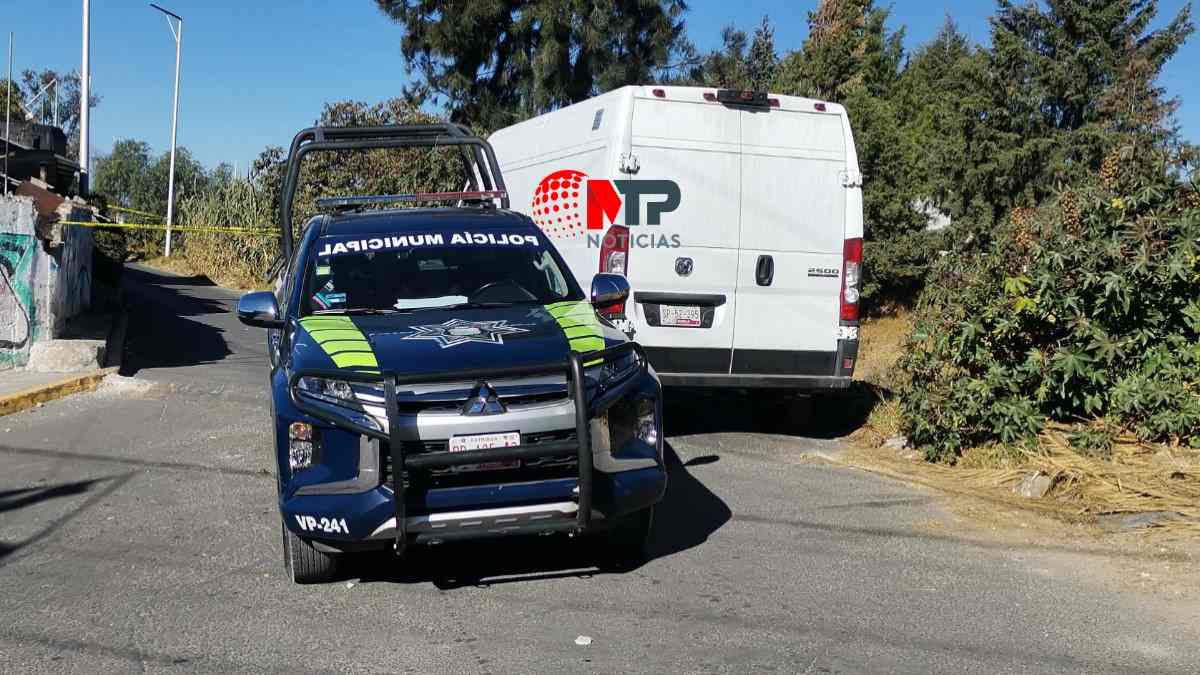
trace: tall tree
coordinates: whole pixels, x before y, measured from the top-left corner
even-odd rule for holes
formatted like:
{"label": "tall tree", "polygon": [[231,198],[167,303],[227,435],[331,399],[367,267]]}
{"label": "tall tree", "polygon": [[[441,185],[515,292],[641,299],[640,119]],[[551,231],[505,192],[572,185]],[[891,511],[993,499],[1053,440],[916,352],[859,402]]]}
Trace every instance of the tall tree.
{"label": "tall tree", "polygon": [[[166,153],[154,158],[147,142],[123,138],[115,143],[111,152],[96,159],[95,175],[93,179],[93,191],[104,196],[109,203],[160,215],[165,214],[168,195],[170,154]],[[179,147],[176,153],[176,195],[178,200],[187,195],[201,191],[207,187],[209,178],[203,167],[185,147]]]}
{"label": "tall tree", "polygon": [[400,47],[410,71],[418,74],[422,80],[406,89],[406,97],[419,103],[429,98],[446,105],[453,119],[493,129],[578,101],[619,86],[651,80],[658,70],[670,65],[671,53],[682,44],[684,0],[495,0],[487,3],[468,0],[376,0],[381,11],[406,29]]}
{"label": "tall tree", "polygon": [[11,82],[11,88],[9,81],[5,78],[0,78],[0,120],[5,115],[6,109],[11,119],[25,119],[25,114],[22,104],[24,99],[22,85],[16,81]]}
{"label": "tall tree", "polygon": [[903,31],[889,32],[886,27],[889,10],[875,6],[873,0],[821,0],[816,10],[808,13],[809,34],[800,51],[794,52],[785,59],[780,70],[780,85],[798,94],[814,98],[837,101],[843,100],[856,89],[863,88],[874,96],[886,96],[898,77],[903,56]]}
{"label": "tall tree", "polygon": [[896,88],[894,102],[903,114],[904,133],[910,140],[907,166],[921,196],[922,203],[949,215],[955,221],[978,216],[983,192],[991,185],[990,173],[993,163],[976,149],[991,149],[990,136],[985,124],[990,102],[986,71],[987,57],[985,52],[971,43],[948,16],[944,25],[931,41],[919,47],[911,56]]}
{"label": "tall tree", "polygon": [[722,47],[692,61],[695,62],[683,70],[683,74],[662,79],[665,84],[692,85],[766,91],[772,85],[777,74],[779,63],[774,44],[774,27],[765,15],[752,37],[731,25],[722,29]]}
{"label": "tall tree", "polygon": [[1156,81],[1162,69],[1194,30],[1188,5],[1161,29],[1149,30],[1158,12],[1157,0],[1048,0],[1044,3],[1015,4],[1010,0],[1000,0],[998,12],[991,20],[993,45],[988,65],[993,101],[987,118],[999,138],[997,214],[1014,205],[1039,203],[1057,187],[1094,173],[1115,146],[1132,144],[1147,150],[1174,142],[1177,137],[1170,118],[1177,104],[1167,99]]}

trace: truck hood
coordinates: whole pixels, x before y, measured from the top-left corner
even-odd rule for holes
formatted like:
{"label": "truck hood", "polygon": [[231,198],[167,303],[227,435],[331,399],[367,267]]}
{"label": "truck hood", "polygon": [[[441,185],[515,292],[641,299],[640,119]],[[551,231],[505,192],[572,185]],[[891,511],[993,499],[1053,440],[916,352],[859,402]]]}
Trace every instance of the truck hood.
{"label": "truck hood", "polygon": [[597,317],[589,302],[569,301],[547,305],[523,305],[501,308],[441,310],[425,310],[399,314],[352,316],[326,315],[305,317],[299,321],[292,347],[293,369],[335,369],[412,374],[531,365],[565,360],[571,350],[586,353],[625,343],[625,335]]}

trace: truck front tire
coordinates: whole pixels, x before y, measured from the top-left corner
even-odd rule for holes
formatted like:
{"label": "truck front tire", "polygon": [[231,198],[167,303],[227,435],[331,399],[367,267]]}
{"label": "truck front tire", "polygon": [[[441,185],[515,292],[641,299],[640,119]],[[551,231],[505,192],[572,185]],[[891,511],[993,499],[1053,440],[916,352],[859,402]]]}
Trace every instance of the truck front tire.
{"label": "truck front tire", "polygon": [[596,542],[599,565],[602,569],[618,571],[633,569],[645,561],[653,523],[654,507],[651,506],[623,517],[609,530],[599,537]]}
{"label": "truck front tire", "polygon": [[327,583],[335,578],[340,566],[339,556],[318,551],[302,539],[293,533],[281,522],[285,569],[293,582],[299,584]]}

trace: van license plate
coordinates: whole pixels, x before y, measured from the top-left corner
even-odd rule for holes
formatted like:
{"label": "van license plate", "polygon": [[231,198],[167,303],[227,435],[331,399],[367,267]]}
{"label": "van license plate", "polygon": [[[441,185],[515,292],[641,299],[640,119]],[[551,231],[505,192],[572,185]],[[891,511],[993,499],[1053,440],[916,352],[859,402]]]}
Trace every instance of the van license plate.
{"label": "van license plate", "polygon": [[[452,436],[449,440],[449,452],[455,452],[520,446],[520,432],[506,432],[504,433],[482,434]],[[465,465],[453,467],[453,471],[458,472],[509,469],[519,467],[519,460],[508,460]]]}
{"label": "van license plate", "polygon": [[697,306],[682,306],[662,305],[660,308],[660,324],[664,326],[687,327],[699,327],[702,325],[701,316],[701,308]]}

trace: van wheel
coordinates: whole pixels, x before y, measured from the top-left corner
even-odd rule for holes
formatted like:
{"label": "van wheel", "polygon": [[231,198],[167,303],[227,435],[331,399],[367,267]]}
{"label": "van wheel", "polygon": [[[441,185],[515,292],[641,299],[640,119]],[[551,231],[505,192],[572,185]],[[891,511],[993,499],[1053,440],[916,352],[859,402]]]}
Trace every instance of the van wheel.
{"label": "van wheel", "polygon": [[599,565],[602,569],[619,570],[629,570],[635,568],[646,560],[649,541],[652,529],[654,508],[650,507],[623,517],[608,531],[596,541]]}
{"label": "van wheel", "polygon": [[293,533],[281,522],[281,528],[285,569],[293,582],[299,584],[325,583],[334,579],[340,566],[340,560],[338,556],[317,551],[308,543]]}

